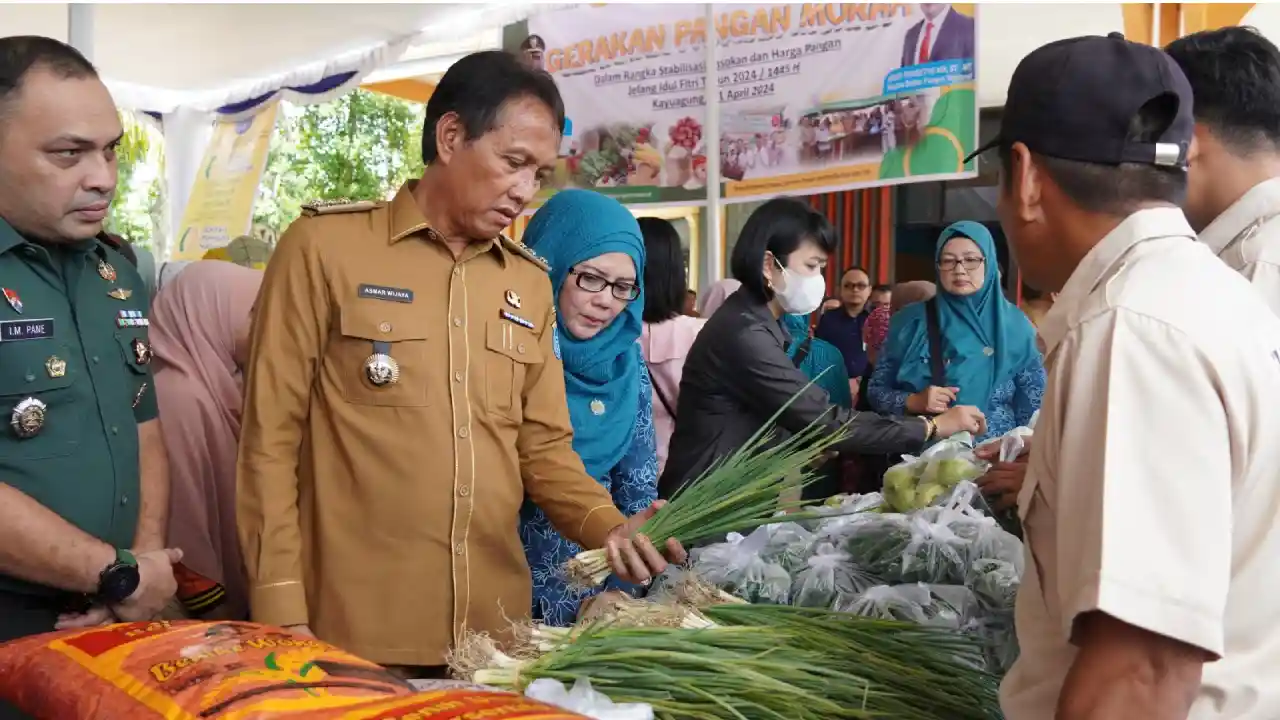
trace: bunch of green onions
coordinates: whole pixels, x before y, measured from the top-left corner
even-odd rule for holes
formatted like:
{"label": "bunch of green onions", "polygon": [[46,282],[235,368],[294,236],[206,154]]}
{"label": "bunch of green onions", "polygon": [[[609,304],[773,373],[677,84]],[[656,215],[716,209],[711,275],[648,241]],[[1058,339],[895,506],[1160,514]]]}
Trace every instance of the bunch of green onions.
{"label": "bunch of green onions", "polygon": [[987,720],[1000,717],[994,698],[994,681],[948,658],[948,653],[964,651],[953,635],[905,624],[854,618],[823,618],[818,611],[781,607],[777,615],[753,615],[766,606],[722,605],[705,612],[718,614],[716,627],[694,630],[664,627],[623,627],[599,623],[575,630],[548,630],[544,654],[524,661],[507,656],[494,657],[487,667],[470,675],[476,683],[521,691],[536,679],[549,678],[570,685],[579,678],[589,678],[594,687],[618,703],[649,703],[660,720],[856,720],[868,718]]}
{"label": "bunch of green onions", "polygon": [[824,609],[761,605],[722,604],[701,608],[701,615],[720,626],[791,629],[791,641],[806,649],[823,654],[830,666],[855,668],[859,676],[896,698],[894,707],[889,707],[887,699],[878,706],[894,718],[1000,719],[997,678],[985,671],[981,645],[971,637],[947,629],[866,618]]}
{"label": "bunch of green onions", "polygon": [[[784,499],[783,490],[802,488],[820,479],[815,469],[827,451],[848,437],[847,427],[833,433],[821,419],[775,445],[776,433],[772,418],[742,447],[678,491],[668,503],[642,526],[639,533],[649,538],[655,547],[662,548],[671,537],[687,546],[734,532],[746,532],[777,521],[778,512],[798,510],[806,505],[805,501]],[[581,552],[567,564],[566,575],[573,585],[585,588],[600,587],[611,573],[605,548]],[[792,514],[788,520],[802,520],[820,516],[817,512]]]}

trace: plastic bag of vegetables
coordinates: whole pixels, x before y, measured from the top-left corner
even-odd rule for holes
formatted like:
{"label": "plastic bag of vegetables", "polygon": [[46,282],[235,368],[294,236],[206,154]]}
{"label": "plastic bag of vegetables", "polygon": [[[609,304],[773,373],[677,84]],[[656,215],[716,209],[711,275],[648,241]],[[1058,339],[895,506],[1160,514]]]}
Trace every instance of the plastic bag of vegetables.
{"label": "plastic bag of vegetables", "polygon": [[796,522],[783,522],[765,527],[768,532],[768,542],[760,554],[763,559],[781,566],[791,574],[805,567],[806,560],[813,554],[814,534]]}
{"label": "plastic bag of vegetables", "polygon": [[972,624],[976,603],[971,592],[962,586],[938,586],[921,583],[896,585],[881,585],[870,588],[860,595],[837,604],[836,610],[866,617],[913,622],[917,624],[949,629],[958,631]]}
{"label": "plastic bag of vegetables", "polygon": [[[913,538],[910,519],[906,515],[891,513],[867,516],[863,521],[851,525],[842,531],[842,535],[847,538],[843,548],[852,558],[854,562],[873,575],[883,578],[888,582],[901,582],[903,557]],[[826,533],[819,536],[826,537]]]}
{"label": "plastic bag of vegetables", "polygon": [[763,559],[762,552],[769,542],[769,532],[767,527],[759,527],[746,537],[731,532],[726,542],[705,547],[698,553],[694,565],[695,571],[708,582],[751,602],[761,602],[786,605],[790,599],[791,575],[781,566]]}
{"label": "plastic bag of vegetables", "polygon": [[969,568],[969,541],[957,534],[948,522],[954,517],[960,517],[955,512],[933,520],[923,515],[912,516],[910,523],[910,540],[904,549],[900,565],[901,571],[895,579],[902,582],[919,582],[939,584],[962,584]]}
{"label": "plastic bag of vegetables", "polygon": [[817,552],[807,560],[807,566],[796,575],[792,593],[793,604],[802,607],[831,608],[838,598],[853,597],[882,582],[856,566],[849,555],[830,544],[825,543],[817,547]]}
{"label": "plastic bag of vegetables", "polygon": [[1012,611],[1018,589],[1020,585],[1021,568],[1003,560],[993,559],[978,559],[971,564],[965,585],[972,589],[980,604],[991,612]]}

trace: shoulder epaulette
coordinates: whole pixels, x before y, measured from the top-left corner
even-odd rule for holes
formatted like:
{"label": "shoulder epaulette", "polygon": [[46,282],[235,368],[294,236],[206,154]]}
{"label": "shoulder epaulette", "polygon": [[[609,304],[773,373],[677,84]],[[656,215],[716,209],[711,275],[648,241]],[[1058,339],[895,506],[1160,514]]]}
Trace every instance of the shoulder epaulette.
{"label": "shoulder epaulette", "polygon": [[504,234],[499,234],[499,241],[509,250],[531,262],[539,267],[545,272],[550,272],[550,267],[547,261],[536,253],[526,245],[508,237]]}
{"label": "shoulder epaulette", "polygon": [[349,213],[367,212],[378,207],[380,203],[372,201],[353,201],[345,199],[341,199],[312,201],[301,206],[304,215],[309,216]]}

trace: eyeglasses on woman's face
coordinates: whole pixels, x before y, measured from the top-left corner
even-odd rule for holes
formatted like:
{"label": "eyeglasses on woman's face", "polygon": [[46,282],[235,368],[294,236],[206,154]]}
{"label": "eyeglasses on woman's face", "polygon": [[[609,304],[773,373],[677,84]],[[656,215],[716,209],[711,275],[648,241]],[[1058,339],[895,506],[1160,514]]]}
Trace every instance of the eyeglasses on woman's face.
{"label": "eyeglasses on woman's face", "polygon": [[973,272],[980,268],[985,263],[985,258],[979,255],[973,256],[967,256],[961,257],[943,256],[938,263],[939,268],[945,272],[954,272],[958,267],[962,267],[966,272]]}
{"label": "eyeglasses on woman's face", "polygon": [[574,276],[577,287],[591,293],[599,293],[608,288],[616,299],[626,302],[635,301],[640,293],[640,287],[633,281],[610,281],[606,278],[591,272],[575,268],[570,270],[570,274]]}

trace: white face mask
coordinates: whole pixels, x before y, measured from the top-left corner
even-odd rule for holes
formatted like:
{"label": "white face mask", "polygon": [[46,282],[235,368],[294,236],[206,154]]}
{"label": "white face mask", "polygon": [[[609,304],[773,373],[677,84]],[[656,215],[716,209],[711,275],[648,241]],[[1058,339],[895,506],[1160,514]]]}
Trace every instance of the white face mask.
{"label": "white face mask", "polygon": [[788,314],[809,315],[820,307],[825,296],[826,282],[822,274],[810,276],[802,276],[782,266],[775,260],[782,272],[784,287],[780,290],[775,290],[775,294],[784,312]]}

